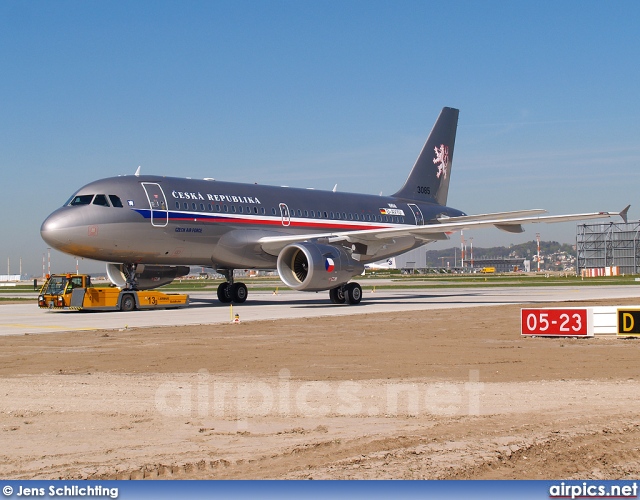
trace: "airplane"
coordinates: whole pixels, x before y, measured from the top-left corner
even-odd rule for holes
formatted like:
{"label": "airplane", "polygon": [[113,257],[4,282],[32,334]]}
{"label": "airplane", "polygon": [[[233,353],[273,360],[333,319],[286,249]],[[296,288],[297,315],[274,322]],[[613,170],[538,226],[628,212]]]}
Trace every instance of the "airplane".
{"label": "airplane", "polygon": [[373,270],[371,271],[379,270],[383,270],[396,269],[396,261],[395,256],[382,261],[374,262],[369,264],[365,264],[365,270]]}
{"label": "airplane", "polygon": [[364,273],[365,265],[393,257],[430,242],[448,239],[453,232],[483,227],[494,227],[512,233],[522,232],[525,223],[551,223],[621,216],[626,220],[626,209],[619,213],[601,212],[550,216],[540,209],[470,215],[446,205],[450,180],[459,110],[445,106],[441,112],[403,186],[391,196],[383,196],[219,181],[211,178],[197,179],[145,175],[121,176],[97,180],[82,187],[61,207],[48,216],[41,226],[41,236],[49,246],[72,255],[106,262],[108,278],[119,287],[142,290],[160,286],[188,273],[190,265],[212,268],[227,279],[218,286],[217,295],[221,303],[244,303],[248,295],[246,284],[234,280],[234,269],[276,270],[284,284],[297,291],[328,291],[333,304],[359,304],[362,298],[362,287],[351,279]]}

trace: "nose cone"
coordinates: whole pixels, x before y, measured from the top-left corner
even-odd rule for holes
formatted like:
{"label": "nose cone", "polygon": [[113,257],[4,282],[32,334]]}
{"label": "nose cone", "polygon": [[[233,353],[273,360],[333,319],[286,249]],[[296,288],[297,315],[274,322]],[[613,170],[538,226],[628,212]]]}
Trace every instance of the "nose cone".
{"label": "nose cone", "polygon": [[73,223],[73,217],[65,207],[57,210],[50,215],[42,224],[40,232],[43,239],[49,246],[59,250],[64,251],[72,241],[73,238],[74,228],[78,225]]}

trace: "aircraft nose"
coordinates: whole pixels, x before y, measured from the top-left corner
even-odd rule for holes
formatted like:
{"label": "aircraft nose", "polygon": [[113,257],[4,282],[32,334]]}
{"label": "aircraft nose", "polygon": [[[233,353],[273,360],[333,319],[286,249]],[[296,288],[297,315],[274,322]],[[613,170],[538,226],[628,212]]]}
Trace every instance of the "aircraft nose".
{"label": "aircraft nose", "polygon": [[57,210],[48,217],[46,218],[41,227],[40,231],[42,239],[51,247],[61,250],[71,241],[72,225],[70,219],[70,215],[63,210]]}

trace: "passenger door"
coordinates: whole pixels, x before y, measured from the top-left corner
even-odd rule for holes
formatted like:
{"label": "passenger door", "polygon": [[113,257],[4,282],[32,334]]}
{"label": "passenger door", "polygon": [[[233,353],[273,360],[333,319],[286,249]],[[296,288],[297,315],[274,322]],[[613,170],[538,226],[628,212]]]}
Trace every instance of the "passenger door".
{"label": "passenger door", "polygon": [[410,208],[414,215],[416,221],[416,225],[424,225],[424,217],[420,209],[417,205],[413,204],[408,204],[409,209]]}
{"label": "passenger door", "polygon": [[282,225],[285,226],[289,226],[290,224],[290,212],[288,206],[284,203],[280,203],[279,206],[281,214]]}
{"label": "passenger door", "polygon": [[159,227],[165,227],[168,223],[168,213],[166,197],[160,185],[156,183],[149,183],[143,182],[142,184],[150,206],[150,217],[152,226]]}

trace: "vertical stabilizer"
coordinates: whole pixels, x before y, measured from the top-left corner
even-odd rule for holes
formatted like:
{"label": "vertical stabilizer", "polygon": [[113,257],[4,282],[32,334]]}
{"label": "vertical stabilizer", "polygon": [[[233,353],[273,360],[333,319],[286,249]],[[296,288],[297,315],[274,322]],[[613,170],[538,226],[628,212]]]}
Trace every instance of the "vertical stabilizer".
{"label": "vertical stabilizer", "polygon": [[392,196],[417,201],[437,203],[441,205],[446,205],[450,178],[459,110],[454,108],[444,107],[441,112],[403,187]]}

